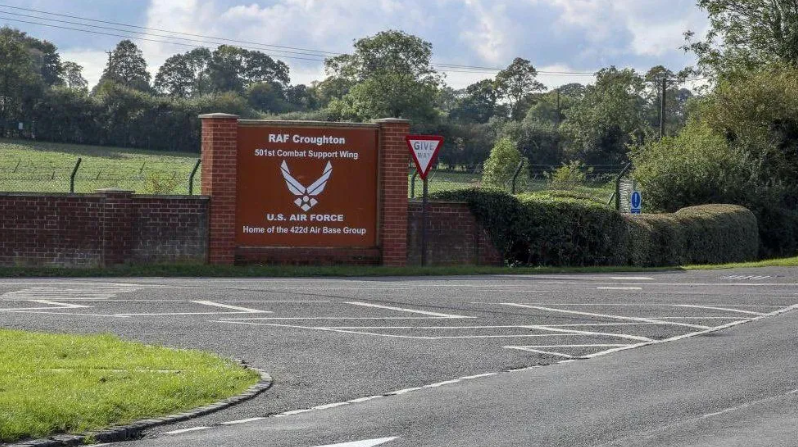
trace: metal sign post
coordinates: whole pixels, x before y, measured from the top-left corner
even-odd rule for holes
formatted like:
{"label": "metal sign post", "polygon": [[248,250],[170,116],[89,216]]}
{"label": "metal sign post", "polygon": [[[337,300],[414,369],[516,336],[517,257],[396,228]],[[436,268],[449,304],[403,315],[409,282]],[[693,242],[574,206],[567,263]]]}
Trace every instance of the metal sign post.
{"label": "metal sign post", "polygon": [[423,182],[421,244],[421,265],[426,267],[427,261],[427,248],[428,194],[428,181],[427,176],[433,163],[437,156],[439,151],[443,145],[444,138],[439,136],[417,135],[407,135],[406,140],[407,144],[416,166],[418,175],[422,178]]}

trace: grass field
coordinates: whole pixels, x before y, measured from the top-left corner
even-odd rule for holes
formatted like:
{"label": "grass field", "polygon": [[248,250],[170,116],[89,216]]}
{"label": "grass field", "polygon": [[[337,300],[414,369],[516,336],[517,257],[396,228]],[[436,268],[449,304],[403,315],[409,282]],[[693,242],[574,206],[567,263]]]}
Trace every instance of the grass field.
{"label": "grass field", "polygon": [[[189,189],[189,176],[200,154],[190,153],[162,152],[106,147],[0,139],[0,192],[69,192],[71,175],[78,159],[83,159],[75,177],[75,193],[89,193],[102,188],[118,188],[135,191],[140,194],[187,194]],[[481,186],[481,175],[467,172],[433,171],[428,178],[430,192],[454,190]],[[573,184],[568,190],[591,198],[606,203],[613,191],[612,183]],[[422,197],[423,183],[418,177],[413,183],[413,175],[408,176],[408,197]],[[532,179],[524,191],[543,191],[552,189],[549,183],[542,179]],[[200,169],[194,179],[194,193],[198,194],[201,189]]]}
{"label": "grass field", "polygon": [[241,393],[260,379],[256,372],[244,369],[233,361],[198,351],[177,350],[123,341],[112,335],[89,336],[35,333],[0,329],[0,443],[47,436],[56,433],[78,434],[136,420],[173,414],[218,401]]}
{"label": "grass field", "polygon": [[[11,192],[69,192],[71,174],[79,158],[83,158],[75,180],[75,192],[85,193],[104,188],[120,188],[134,191],[141,194],[187,194],[190,174],[200,154],[148,151],[116,148],[0,139],[0,191]],[[201,180],[198,170],[194,191],[199,193]]]}

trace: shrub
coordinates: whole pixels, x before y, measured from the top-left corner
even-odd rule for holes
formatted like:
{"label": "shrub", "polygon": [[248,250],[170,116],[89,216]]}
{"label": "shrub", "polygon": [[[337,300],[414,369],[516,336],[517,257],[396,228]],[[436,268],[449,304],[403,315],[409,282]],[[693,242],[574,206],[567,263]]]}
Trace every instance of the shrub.
{"label": "shrub", "polygon": [[564,190],[571,189],[575,186],[585,183],[587,179],[587,174],[592,173],[593,168],[587,168],[579,161],[573,161],[567,164],[564,164],[552,172],[545,175],[551,187]]}
{"label": "shrub", "polygon": [[[511,182],[518,166],[522,159],[522,156],[514,143],[510,139],[504,138],[497,142],[491,151],[488,159],[485,163],[483,174],[483,184],[497,188],[506,188]],[[529,175],[528,166],[525,165],[517,180],[517,186],[521,189],[525,188]]]}
{"label": "shrub", "polygon": [[569,265],[620,265],[626,262],[626,226],[620,214],[609,208],[596,202],[572,198],[563,198],[540,193],[525,194],[514,197],[501,191],[469,189],[432,194],[433,199],[464,201],[468,203],[476,218],[490,234],[495,246],[504,256],[506,263],[511,264],[564,266]]}
{"label": "shrub", "polygon": [[737,262],[756,260],[759,248],[757,219],[752,212],[744,207],[733,205],[702,205],[683,209],[671,214],[657,214],[634,216],[625,216],[628,225],[629,237],[629,264],[641,266],[658,266]]}
{"label": "shrub", "polygon": [[516,197],[498,190],[482,189],[471,189],[434,193],[432,199],[466,202],[479,222],[489,233],[494,244],[509,265],[584,266],[605,265],[663,266],[700,263],[718,263],[747,261],[755,258],[758,250],[757,222],[751,211],[736,205],[709,205],[686,208],[672,214],[625,216],[602,204],[587,200],[551,196],[543,193],[522,194]]}

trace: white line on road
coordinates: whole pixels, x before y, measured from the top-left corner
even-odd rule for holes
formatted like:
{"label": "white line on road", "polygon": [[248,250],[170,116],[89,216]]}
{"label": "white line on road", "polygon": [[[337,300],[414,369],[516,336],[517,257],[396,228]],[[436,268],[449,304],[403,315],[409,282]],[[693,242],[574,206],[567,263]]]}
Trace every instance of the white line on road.
{"label": "white line on road", "polygon": [[507,306],[534,309],[549,312],[570,314],[622,320],[655,323],[666,325],[672,325],[688,327],[696,329],[710,329],[710,327],[701,325],[697,325],[660,320],[636,317],[621,316],[617,315],[593,313],[572,310],[562,309],[540,306],[532,306],[523,304],[511,303],[500,303]]}
{"label": "white line on road", "polygon": [[526,347],[522,346],[504,346],[505,349],[511,349],[542,354],[547,355],[551,355],[568,359],[574,359],[574,357],[570,355],[562,353],[557,352],[540,350]]}
{"label": "white line on road", "polygon": [[182,429],[166,432],[163,434],[168,435],[175,435],[190,432],[204,430],[208,429],[211,427],[203,426],[198,426],[200,427],[195,427]]}
{"label": "white line on road", "polygon": [[226,304],[218,303],[211,301],[199,300],[201,301],[192,301],[195,303],[204,305],[208,306],[212,306],[234,310],[243,312],[256,314],[259,313],[274,313],[270,311],[259,310],[243,307]]}
{"label": "white line on road", "polygon": [[233,311],[229,312],[175,312],[171,313],[167,312],[161,313],[124,313],[116,314],[113,316],[122,317],[147,316],[188,316],[211,315],[253,314],[258,314],[273,313],[273,312],[223,304],[210,301],[191,301],[194,303],[207,306],[229,309]]}
{"label": "white line on road", "polygon": [[649,281],[655,279],[651,277],[647,277],[637,276],[638,277],[630,276],[613,276],[615,277],[610,277],[611,280],[620,280],[641,281]]}
{"label": "white line on road", "polygon": [[743,310],[721,307],[710,306],[700,305],[694,305],[682,304],[677,307],[694,308],[699,309],[716,310],[729,312],[733,312],[754,315],[760,316],[765,314],[763,313]]}
{"label": "white line on road", "polygon": [[629,291],[635,291],[642,290],[642,287],[597,287],[597,290],[610,290]]}
{"label": "white line on road", "polygon": [[254,417],[252,418],[244,419],[225,422],[222,422],[222,425],[236,425],[263,420],[266,418],[262,417]]}
{"label": "white line on road", "polygon": [[411,309],[389,306],[354,301],[345,303],[348,304],[358,306],[405,312],[450,319],[474,319],[475,317],[447,314]]}
{"label": "white line on road", "polygon": [[367,440],[348,442],[341,443],[322,446],[318,447],[372,447],[381,445],[399,438],[397,437],[387,437],[385,438],[380,438]]}

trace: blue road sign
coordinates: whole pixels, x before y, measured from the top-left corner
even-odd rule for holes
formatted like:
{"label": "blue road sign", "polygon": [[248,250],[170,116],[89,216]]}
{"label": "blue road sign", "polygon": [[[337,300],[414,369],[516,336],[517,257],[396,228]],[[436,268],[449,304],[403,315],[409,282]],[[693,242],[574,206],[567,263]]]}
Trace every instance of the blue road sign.
{"label": "blue road sign", "polygon": [[630,212],[633,214],[641,214],[642,198],[640,192],[634,191],[631,196],[631,201]]}

